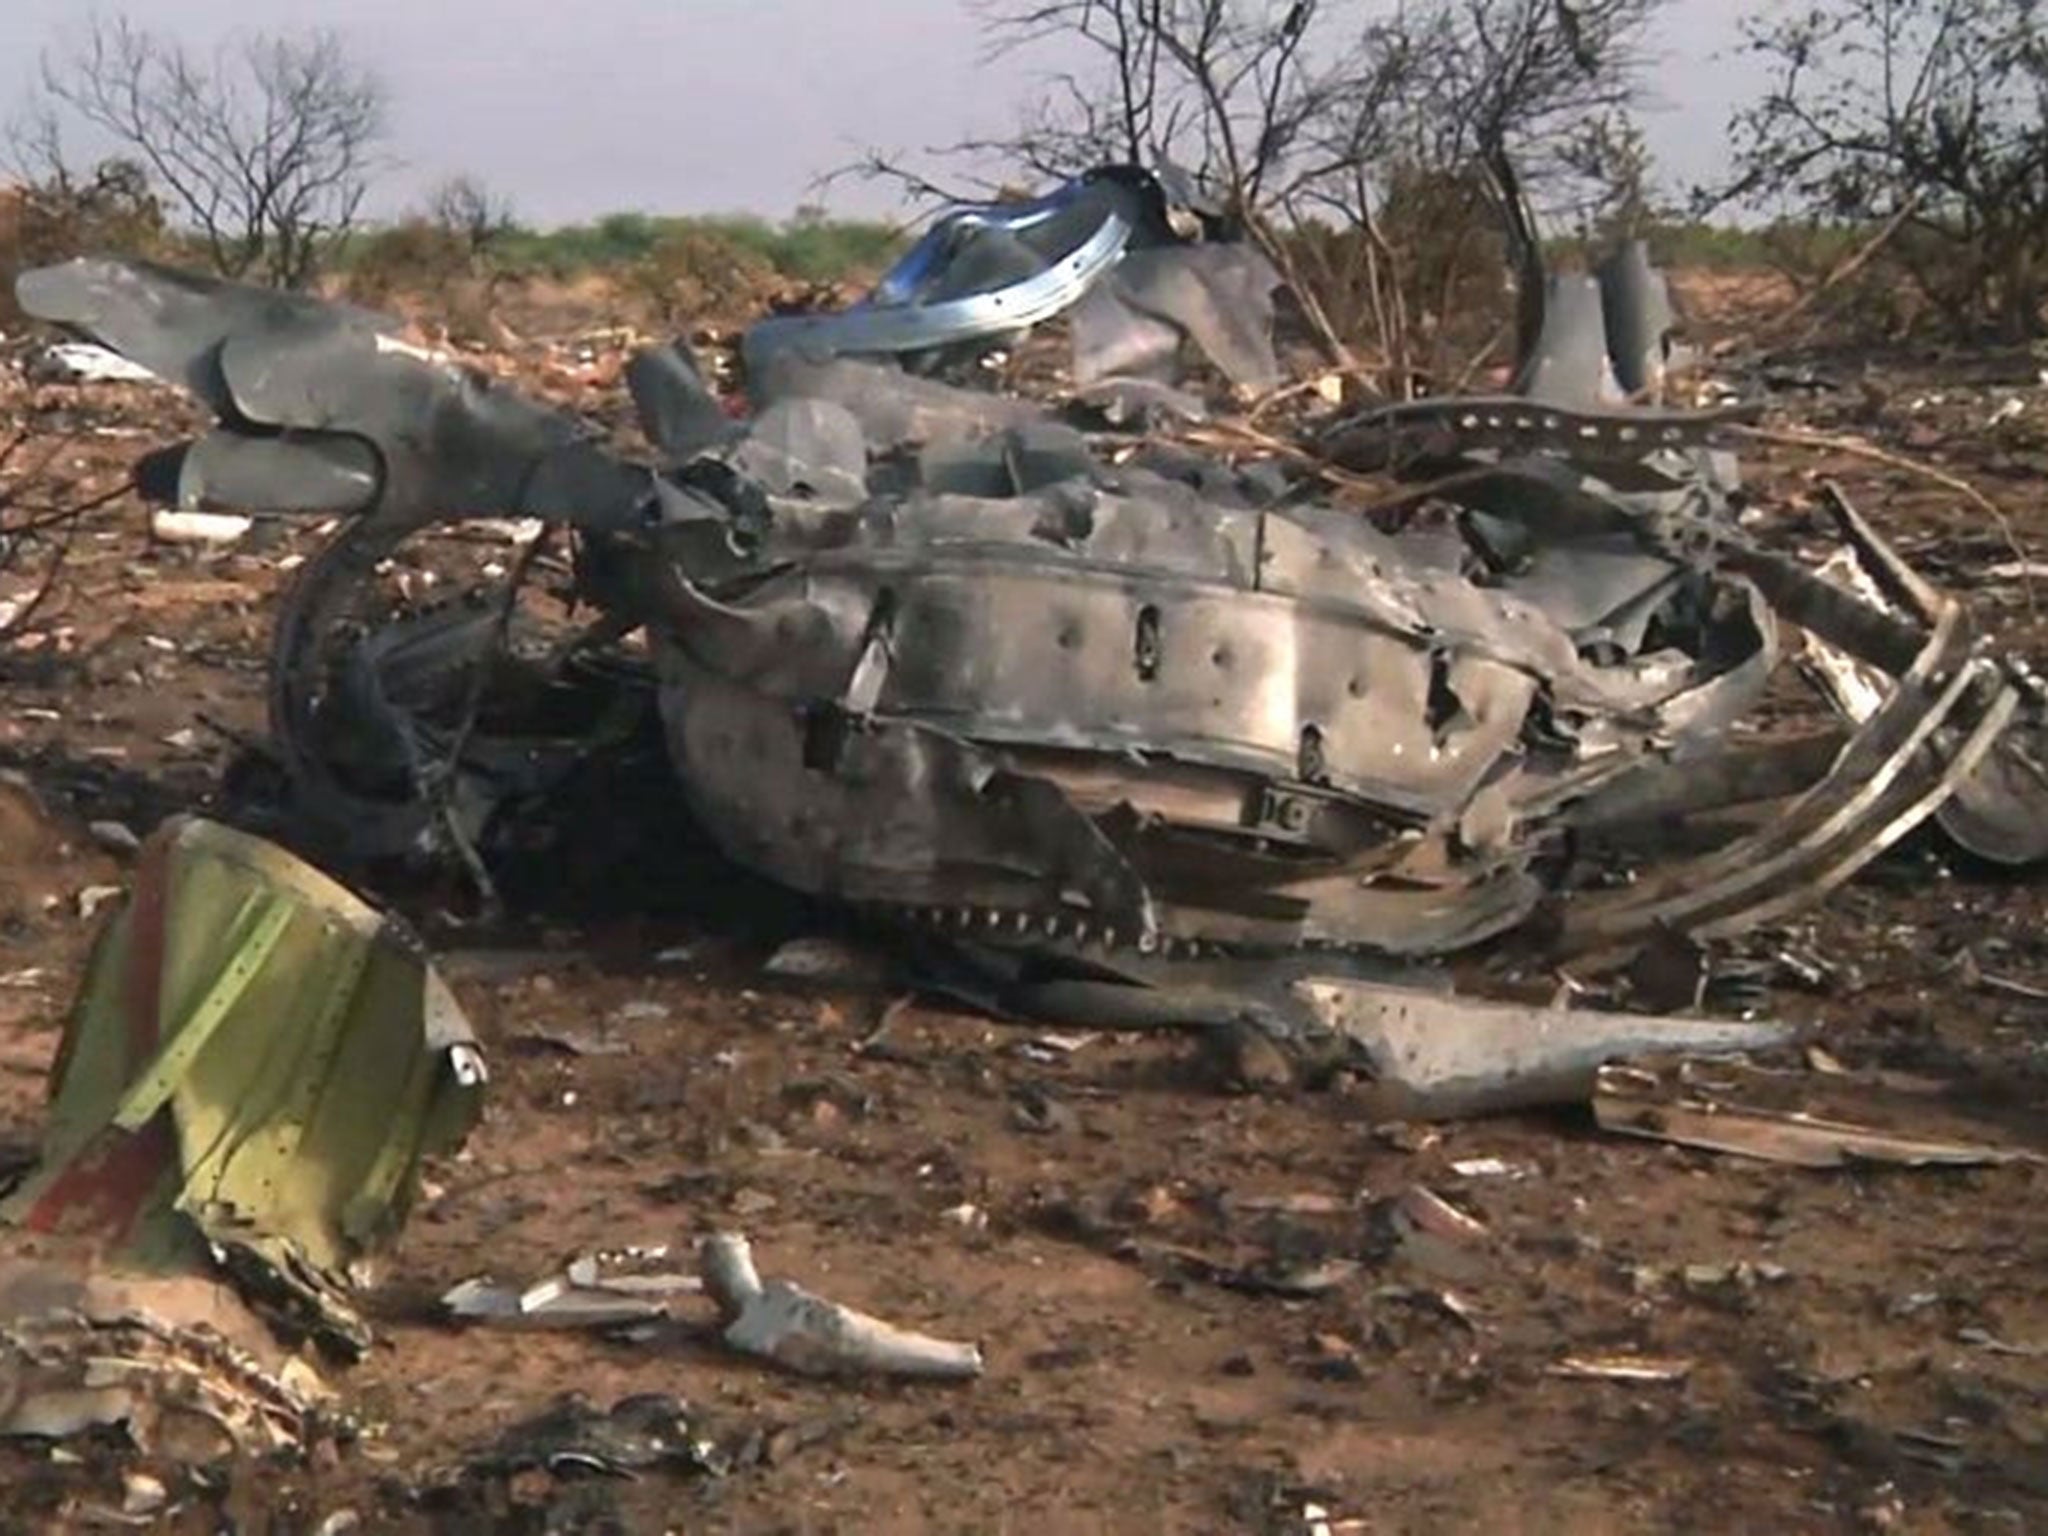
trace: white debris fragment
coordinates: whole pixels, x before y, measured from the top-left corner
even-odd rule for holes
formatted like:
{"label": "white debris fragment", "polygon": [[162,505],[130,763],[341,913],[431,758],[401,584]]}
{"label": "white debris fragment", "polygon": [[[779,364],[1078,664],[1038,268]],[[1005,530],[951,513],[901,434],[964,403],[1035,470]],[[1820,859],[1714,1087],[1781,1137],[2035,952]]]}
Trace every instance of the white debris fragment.
{"label": "white debris fragment", "polygon": [[163,542],[197,544],[223,544],[235,542],[247,534],[253,526],[253,518],[237,515],[157,509],[152,515],[151,531],[154,538]]}
{"label": "white debris fragment", "polygon": [[1564,1379],[1608,1381],[1630,1383],[1672,1383],[1684,1381],[1694,1368],[1691,1360],[1628,1355],[1600,1357],[1568,1357],[1547,1368],[1546,1374]]}
{"label": "white debris fragment", "polygon": [[980,1376],[984,1366],[980,1349],[974,1344],[949,1342],[909,1331],[817,1296],[787,1281],[761,1282],[746,1239],[736,1234],[719,1234],[705,1239],[701,1249],[704,1284],[728,1322],[723,1338],[730,1347],[809,1375],[870,1374],[958,1379]]}
{"label": "white debris fragment", "polygon": [[81,889],[76,898],[77,909],[81,920],[91,921],[107,903],[123,895],[123,887],[95,885]]}
{"label": "white debris fragment", "polygon": [[1533,1170],[1524,1165],[1512,1163],[1498,1157],[1488,1156],[1453,1161],[1450,1165],[1451,1171],[1464,1178],[1501,1178],[1513,1180],[1529,1177]]}
{"label": "white debris fragment", "polygon": [[1072,1056],[1101,1038],[1093,1032],[1063,1033],[1043,1033],[1019,1046],[1018,1050],[1025,1058],[1041,1064],[1056,1064]]}
{"label": "white debris fragment", "polygon": [[56,376],[90,382],[157,383],[158,376],[140,365],[104,347],[88,343],[67,342],[53,345],[43,355],[44,366]]}
{"label": "white debris fragment", "polygon": [[668,1020],[673,1012],[666,1004],[650,999],[637,999],[621,1004],[610,1016],[611,1022],[621,1024],[656,1023]]}
{"label": "white debris fragment", "polygon": [[626,1249],[614,1254],[585,1253],[570,1262],[563,1272],[522,1288],[479,1277],[466,1280],[443,1295],[442,1304],[452,1317],[503,1327],[541,1329],[609,1328],[661,1320],[669,1316],[668,1304],[674,1297],[703,1291],[700,1278],[655,1268],[667,1257],[666,1247]]}

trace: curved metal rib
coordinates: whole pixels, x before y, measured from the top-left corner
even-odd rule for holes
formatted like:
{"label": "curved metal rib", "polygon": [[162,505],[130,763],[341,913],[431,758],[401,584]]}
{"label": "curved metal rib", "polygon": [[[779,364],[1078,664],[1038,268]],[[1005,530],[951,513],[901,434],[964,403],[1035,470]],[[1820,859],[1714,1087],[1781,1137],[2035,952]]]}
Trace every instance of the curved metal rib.
{"label": "curved metal rib", "polygon": [[757,372],[768,358],[793,348],[815,356],[922,351],[1034,326],[1068,309],[1124,255],[1134,228],[1122,215],[1111,211],[1087,240],[1040,272],[1006,287],[930,304],[868,302],[840,313],[773,317],[755,324],[745,335],[743,346],[748,371]]}
{"label": "curved metal rib", "polygon": [[[1663,927],[1710,937],[1747,927],[1838,886],[1937,808],[1989,749],[2017,706],[2017,697],[1987,662],[1970,659],[1971,634],[1959,608],[1951,604],[1885,705],[1849,741],[1826,776],[1770,826],[1707,857],[1662,870],[1641,886],[1609,896],[1583,896],[1565,919],[1561,948],[1574,954],[1625,943]],[[1938,734],[1959,729],[1966,733],[1960,746],[1945,752],[1935,747]]]}

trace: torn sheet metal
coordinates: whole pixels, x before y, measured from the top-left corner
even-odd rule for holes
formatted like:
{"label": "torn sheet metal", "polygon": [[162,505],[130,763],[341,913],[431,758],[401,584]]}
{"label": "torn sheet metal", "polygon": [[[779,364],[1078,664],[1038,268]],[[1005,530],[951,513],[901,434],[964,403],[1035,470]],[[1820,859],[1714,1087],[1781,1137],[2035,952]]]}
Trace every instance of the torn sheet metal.
{"label": "torn sheet metal", "polygon": [[458,1147],[479,1114],[485,1067],[468,1022],[411,937],[341,886],[272,844],[195,817],[168,822],[143,845],[129,900],[99,935],[53,1071],[51,1109],[38,1165],[0,1207],[0,1220],[28,1234],[92,1235],[130,1263],[147,1270],[221,1272],[283,1329],[357,1354],[369,1336],[350,1299],[354,1266],[394,1236],[416,1196],[421,1158]]}
{"label": "torn sheet metal", "polygon": [[671,1316],[671,1303],[678,1297],[704,1291],[702,1277],[672,1270],[667,1247],[579,1255],[559,1273],[520,1287],[480,1277],[463,1281],[441,1297],[442,1307],[457,1320],[518,1329],[610,1329],[663,1320]]}
{"label": "torn sheet metal", "polygon": [[[1975,856],[2008,866],[2027,866],[2048,857],[2048,739],[2038,727],[2001,731],[1960,775],[1934,815],[1944,831]],[[1823,501],[1843,531],[1846,546],[1824,561],[1815,573],[1897,623],[1927,623],[1946,600],[1908,566],[1850,504],[1838,486],[1824,486]],[[1885,712],[1897,689],[1887,671],[1840,637],[1812,629],[1801,633],[1800,664],[1844,717],[1862,728]],[[2008,660],[1997,664],[2035,717],[2048,691],[2029,666]],[[1936,739],[1955,740],[1956,728],[1944,722]]]}
{"label": "torn sheet metal", "polygon": [[[1718,434],[1756,406],[1695,413],[1648,404],[1672,324],[1660,285],[1638,251],[1589,278],[1558,280],[1509,395],[1403,402],[1349,417],[1318,436],[1323,453],[1408,487],[1399,515],[1368,520],[1273,464],[1249,466],[1179,444],[1092,441],[1045,406],[917,373],[949,351],[836,353],[830,316],[763,332],[748,382],[757,415],[728,425],[688,356],[659,348],[634,371],[634,396],[664,462],[626,463],[575,421],[413,348],[377,316],[127,262],[78,262],[23,277],[24,305],[183,381],[221,417],[217,436],[316,452],[300,473],[282,449],[195,449],[213,480],[288,506],[366,491],[352,443],[374,452],[374,496],[309,565],[287,601],[273,654],[273,726],[298,802],[351,858],[479,852],[486,831],[546,800],[573,767],[659,726],[685,809],[727,859],[788,889],[851,907],[981,968],[999,1002],[1081,1023],[1264,1021],[1288,1041],[1374,1050],[1436,1102],[1482,1104],[1582,1080],[1603,1051],[1686,1043],[1695,1027],[1597,1017],[1474,1021],[1403,1067],[1381,1005],[1366,1024],[1287,985],[1519,942],[1547,957],[1623,954],[1657,934],[1729,935],[1819,898],[1932,816],[1954,818],[1994,775],[2022,776],[2048,700],[2018,664],[1989,653],[1964,606],[1921,581],[1860,522],[1841,529],[1887,600],[1830,581],[1738,520],[1739,468]],[[1156,384],[1169,333],[1247,377],[1266,367],[1268,277],[1223,231],[1157,216],[1158,188],[1121,173],[1019,209],[971,210],[882,284],[859,323],[987,297],[1088,246],[1111,212],[1139,232],[1069,314],[1124,378]],[[445,608],[364,622],[382,562],[454,515],[544,518],[575,541],[575,596],[594,621],[538,662],[490,668],[491,614]],[[1881,678],[1883,702],[1832,739],[1757,744],[1735,730],[1771,688],[1790,632],[1816,637]],[[1748,812],[1693,858],[1609,834],[1732,807]],[[488,702],[466,721],[449,700]]]}
{"label": "torn sheet metal", "polygon": [[1115,181],[1099,179],[1071,184],[1051,197],[1027,204],[958,210],[948,214],[883,278],[866,301],[836,314],[778,316],[757,323],[746,332],[742,347],[750,370],[785,348],[819,359],[837,355],[897,355],[939,349],[1025,330],[1068,309],[1123,257],[1140,216],[1137,191]]}
{"label": "torn sheet metal", "polygon": [[106,347],[88,343],[57,343],[46,349],[35,362],[34,371],[68,380],[93,383],[160,384],[164,381],[149,369]]}
{"label": "torn sheet metal", "polygon": [[983,1366],[981,1351],[975,1344],[950,1342],[906,1330],[846,1306],[828,1301],[786,1280],[763,1282],[755,1269],[748,1240],[735,1234],[721,1234],[705,1239],[701,1252],[704,1285],[725,1317],[724,1341],[731,1347],[808,1375],[865,1375],[960,1379],[980,1376]]}
{"label": "torn sheet metal", "polygon": [[1608,1063],[1665,1052],[1736,1053],[1789,1045],[1797,1034],[1784,1025],[1520,1006],[1355,982],[1323,979],[1299,982],[1295,989],[1325,1028],[1357,1049],[1372,1080],[1372,1113],[1390,1118],[1451,1118],[1534,1106],[1585,1102]]}
{"label": "torn sheet metal", "polygon": [[1884,1165],[1912,1168],[1972,1167],[2044,1161],[2038,1153],[2009,1146],[1900,1131],[1746,1101],[1743,1077],[1717,1083],[1718,1072],[1702,1072],[1682,1064],[1665,1069],[1615,1066],[1601,1070],[1592,1100],[1597,1123],[1609,1131],[1770,1162],[1815,1169]]}
{"label": "torn sheet metal", "polygon": [[[1220,221],[1171,205],[1161,181],[1136,168],[1109,166],[1094,170],[1037,199],[949,209],[859,303],[839,312],[775,316],[755,323],[742,339],[749,380],[767,373],[787,354],[817,362],[836,357],[894,358],[920,371],[1013,337],[1071,310],[1075,383],[1094,387],[1114,377],[1171,382],[1185,341],[1234,383],[1263,390],[1279,379],[1270,332],[1278,274],[1264,254],[1237,239],[1219,239]],[[1184,238],[1186,229],[1210,232],[1207,241]]]}
{"label": "torn sheet metal", "polygon": [[159,1276],[112,1270],[80,1245],[15,1243],[0,1261],[0,1437],[57,1441],[96,1431],[119,1431],[140,1449],[198,1464],[305,1449],[331,1394],[311,1369],[285,1353],[265,1326],[226,1284],[196,1276]]}
{"label": "torn sheet metal", "polygon": [[1646,241],[1628,240],[1602,264],[1597,277],[1602,306],[1605,340],[1617,383],[1626,395],[1637,398],[1662,399],[1679,323],[1665,276],[1652,265]]}

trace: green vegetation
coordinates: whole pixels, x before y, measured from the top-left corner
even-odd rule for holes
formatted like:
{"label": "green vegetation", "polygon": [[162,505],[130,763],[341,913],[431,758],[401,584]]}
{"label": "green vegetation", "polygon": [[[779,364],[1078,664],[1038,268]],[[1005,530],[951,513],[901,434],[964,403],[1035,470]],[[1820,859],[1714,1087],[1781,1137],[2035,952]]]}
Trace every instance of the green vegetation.
{"label": "green vegetation", "polygon": [[[1696,221],[1659,221],[1643,229],[1654,261],[1667,269],[1730,272],[1776,271],[1817,276],[1854,252],[1873,232],[1864,226],[1788,221],[1744,226]],[[1611,235],[1589,240],[1573,235],[1546,240],[1546,254],[1554,263],[1583,262],[1590,251],[1596,257],[1612,247]]]}
{"label": "green vegetation", "polygon": [[[835,220],[809,209],[782,223],[748,215],[670,216],[618,211],[591,222],[542,231],[515,225],[492,237],[487,254],[491,267],[504,275],[566,278],[590,271],[620,271],[660,262],[666,252],[722,250],[732,266],[761,270],[794,282],[828,282],[878,270],[900,250],[901,233],[895,226],[877,221]],[[398,224],[357,236],[345,264],[355,268],[410,264],[405,257],[420,255],[424,232],[415,224]]]}

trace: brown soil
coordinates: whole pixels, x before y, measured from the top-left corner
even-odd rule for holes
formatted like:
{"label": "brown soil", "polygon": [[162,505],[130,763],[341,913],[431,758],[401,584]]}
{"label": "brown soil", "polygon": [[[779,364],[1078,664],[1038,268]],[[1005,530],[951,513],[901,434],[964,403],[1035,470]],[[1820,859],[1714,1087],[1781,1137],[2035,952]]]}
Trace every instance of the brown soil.
{"label": "brown soil", "polygon": [[[179,1507],[164,1529],[290,1531],[361,1529],[875,1532],[1309,1532],[1318,1506],[1335,1530],[1360,1532],[2009,1531],[2048,1529],[2048,1175],[2042,1168],[1814,1173],[1601,1136],[1582,1112],[1429,1128],[1373,1125],[1345,1093],[1249,1092],[1184,1043],[1104,1037],[1068,1055],[1027,1050],[1035,1032],[914,1003],[871,1046],[889,988],[787,986],[762,974],[768,944],[706,924],[637,922],[555,932],[510,956],[451,938],[448,971],[488,1047],[495,1082],[485,1122],[463,1155],[441,1166],[371,1299],[380,1345],[338,1381],[367,1430],[302,1464],[201,1471],[87,1447],[75,1459],[0,1449],[1,1529],[79,1527],[120,1501],[124,1466],[160,1476]],[[86,825],[111,818],[144,833],[167,811],[208,805],[232,746],[209,727],[259,729],[264,644],[284,558],[316,537],[286,528],[261,551],[206,554],[148,543],[141,508],[124,500],[97,521],[32,635],[1,652],[0,896],[0,1163],[35,1140],[44,1075],[89,934],[76,895],[121,877]],[[1827,992],[1773,996],[1842,1064],[1923,1079],[1930,1112],[2020,1144],[2048,1148],[2048,1008],[1962,984],[1959,955],[2002,977],[2048,983],[2041,886],[1945,866],[1938,847],[1916,845],[1834,897],[1793,936],[1836,968]],[[466,1276],[539,1277],[586,1248],[693,1241],[727,1226],[746,1230],[764,1270],[911,1325],[984,1342],[989,1373],[967,1387],[819,1384],[784,1376],[689,1334],[639,1344],[449,1327],[432,1299]],[[528,1476],[435,1494],[437,1475],[565,1391],[677,1394],[722,1431],[782,1427],[777,1456],[718,1480],[667,1472],[592,1486]],[[1975,478],[2047,549],[2048,396],[1978,379],[1876,370],[1784,415],[1872,437]],[[2037,635],[2022,588],[1980,574],[2009,555],[2004,535],[1951,495],[1892,468],[1771,446],[1751,460],[1785,530],[1807,533],[1809,486],[1826,469],[1941,579],[1973,592],[2001,640]],[[89,484],[176,429],[180,410],[150,392],[65,388],[43,394],[48,432],[75,431],[56,472]],[[1385,1203],[1421,1184],[1487,1224],[1488,1242],[1423,1250],[1390,1242]],[[1689,1361],[1684,1381],[1627,1385],[1555,1375],[1563,1358],[1620,1354]],[[1323,1293],[1300,1298],[1220,1283],[1277,1255],[1296,1264],[1354,1261]],[[625,1052],[569,1056],[532,1037],[604,1024]]]}

